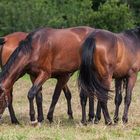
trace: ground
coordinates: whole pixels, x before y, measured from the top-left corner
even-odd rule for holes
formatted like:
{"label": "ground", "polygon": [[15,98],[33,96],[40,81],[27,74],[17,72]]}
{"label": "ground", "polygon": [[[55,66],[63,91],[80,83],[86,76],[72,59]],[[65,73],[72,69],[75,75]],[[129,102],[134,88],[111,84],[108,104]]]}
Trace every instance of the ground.
{"label": "ground", "polygon": [[[8,110],[6,109],[3,116],[3,119],[0,126],[0,140],[139,140],[140,138],[140,96],[139,89],[140,82],[139,78],[133,91],[132,101],[129,112],[129,121],[127,125],[122,125],[121,119],[117,125],[109,126],[105,126],[103,116],[101,121],[98,125],[92,124],[85,126],[81,126],[80,123],[81,115],[81,111],[79,99],[79,95],[77,86],[76,75],[70,79],[68,84],[71,90],[72,94],[72,105],[74,116],[74,120],[68,120],[67,111],[66,101],[63,93],[62,93],[59,101],[56,107],[54,114],[54,123],[50,125],[48,121],[45,119],[41,127],[34,127],[30,125],[29,116],[29,106],[27,98],[27,93],[30,87],[31,87],[31,83],[28,77],[26,76],[15,83],[14,88],[14,106],[17,118],[20,122],[20,125],[12,125],[9,117]],[[52,79],[45,83],[43,87],[43,101],[44,117],[46,118],[48,109],[50,104],[52,95],[57,80]],[[114,99],[110,100],[108,105],[110,114],[113,119],[114,107]],[[120,119],[123,111],[123,102],[120,111]],[[111,88],[114,89],[114,87]]]}

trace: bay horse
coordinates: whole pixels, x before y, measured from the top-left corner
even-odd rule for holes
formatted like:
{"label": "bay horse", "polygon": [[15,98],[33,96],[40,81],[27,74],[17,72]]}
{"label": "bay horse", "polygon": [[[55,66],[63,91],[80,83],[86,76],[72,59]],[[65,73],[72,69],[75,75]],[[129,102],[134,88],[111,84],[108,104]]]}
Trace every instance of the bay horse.
{"label": "bay horse", "polygon": [[[16,48],[17,48],[20,41],[25,39],[28,34],[29,33],[21,32],[14,32],[16,33],[12,33],[7,35],[0,38],[0,65],[2,69],[3,67],[8,60],[11,55]],[[36,97],[37,108],[38,112],[38,119],[40,123],[43,119],[42,104],[42,96],[41,89],[43,88],[41,88]],[[14,111],[12,103],[13,97],[12,93],[13,89],[13,88],[9,91],[11,95],[11,98],[12,96],[10,103],[8,105],[8,109],[10,114],[11,122],[14,124],[19,124],[19,123],[15,115],[15,111]],[[35,116],[33,103],[31,104],[30,105],[30,118],[34,118],[34,122],[35,120]],[[35,77],[31,75],[30,74],[30,78],[32,82],[34,81]],[[32,122],[33,124],[33,121]]]}
{"label": "bay horse", "polygon": [[[19,46],[17,47],[4,66],[2,71],[0,75],[0,83],[1,83],[0,87],[1,95],[0,100],[1,98],[0,105],[0,114],[2,114],[5,109],[6,105],[10,102],[11,96],[8,91],[11,89],[15,81],[19,78],[21,74],[27,72],[28,74],[35,75],[36,78],[28,94],[28,98],[30,103],[32,103],[34,98],[35,97],[45,81],[50,78],[53,77],[58,79],[59,83],[56,87],[57,95],[52,97],[55,101],[50,108],[55,108],[54,107],[59,97],[62,88],[64,88],[72,73],[79,69],[80,63],[80,53],[81,45],[86,36],[95,29],[88,27],[75,27],[73,28],[64,29],[42,28],[32,32],[27,36],[25,40],[20,42]],[[53,111],[50,109],[47,118],[52,122],[52,115]],[[94,117],[93,109],[90,110],[89,116]],[[93,105],[92,101],[89,102]],[[69,92],[67,87],[67,92]]]}
{"label": "bay horse", "polygon": [[[90,95],[96,95],[97,97],[100,101],[101,108],[103,109],[104,119],[105,117],[105,123],[110,124],[111,124],[111,121],[107,106],[107,102],[109,97],[108,91],[110,91],[110,85],[113,77],[114,78],[122,78],[122,77],[126,78],[126,94],[124,104],[124,110],[122,119],[123,123],[127,123],[128,121],[128,111],[131,101],[132,91],[136,81],[137,77],[137,73],[139,72],[140,68],[140,27],[136,27],[138,28],[122,31],[124,32],[118,33],[113,33],[109,31],[100,29],[95,29],[85,40],[82,46],[81,62],[78,80],[80,89],[84,90],[86,95],[90,93]],[[95,94],[95,92],[97,93],[99,94]]]}
{"label": "bay horse", "polygon": [[[21,32],[16,32],[12,33],[0,38],[0,64],[1,68],[5,65],[8,60],[8,59],[10,56],[18,46],[18,44],[20,41],[25,39],[28,34],[29,33]],[[42,92],[41,94],[42,86],[37,94],[36,99],[38,114],[38,122],[41,122],[43,119],[42,102]],[[71,106],[71,93],[67,85],[67,83],[63,88],[64,93],[67,101],[68,111],[69,118],[71,119],[73,118]],[[12,98],[11,101],[8,106],[9,111],[11,119],[11,122],[15,124],[19,124],[19,123],[15,115],[15,114],[12,103]],[[58,101],[57,88],[60,84],[58,80],[58,83],[57,83],[53,97],[53,98],[50,109],[49,108],[51,114],[53,114],[54,108],[54,104],[56,101],[56,96]],[[34,106],[32,102],[30,105],[30,117],[33,124],[33,119],[35,122],[35,115]],[[34,76],[30,74],[30,78],[32,83],[33,83],[35,78]],[[11,93],[11,97],[13,97],[12,92],[12,88],[10,92]]]}

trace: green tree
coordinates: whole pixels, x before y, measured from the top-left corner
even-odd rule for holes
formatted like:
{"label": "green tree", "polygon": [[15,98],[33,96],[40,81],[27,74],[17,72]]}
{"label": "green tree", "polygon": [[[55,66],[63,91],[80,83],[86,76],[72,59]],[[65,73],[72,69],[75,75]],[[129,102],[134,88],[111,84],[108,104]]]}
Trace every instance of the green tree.
{"label": "green tree", "polygon": [[103,4],[101,4],[98,10],[99,11],[92,13],[94,14],[93,23],[94,21],[97,28],[101,28],[109,30],[116,32],[118,32],[128,28],[132,28],[134,25],[134,21],[133,16],[131,11],[127,5],[128,4],[119,4],[121,3],[117,0],[108,0]]}
{"label": "green tree", "polygon": [[132,8],[133,13],[134,11],[134,16],[136,25],[140,26],[140,0],[122,0],[123,3],[127,3],[129,6],[131,10]]}
{"label": "green tree", "polygon": [[[49,26],[57,28],[61,28],[75,26],[85,25],[94,27],[107,29],[113,31],[120,31],[124,29],[132,27],[134,25],[134,21],[132,17],[132,13],[127,4],[121,3],[117,0],[99,0],[101,1],[93,0],[0,0],[0,35],[8,34],[12,32],[19,31],[24,31],[28,32],[35,29],[36,28],[44,26]],[[96,6],[98,6],[97,8],[96,10]]]}

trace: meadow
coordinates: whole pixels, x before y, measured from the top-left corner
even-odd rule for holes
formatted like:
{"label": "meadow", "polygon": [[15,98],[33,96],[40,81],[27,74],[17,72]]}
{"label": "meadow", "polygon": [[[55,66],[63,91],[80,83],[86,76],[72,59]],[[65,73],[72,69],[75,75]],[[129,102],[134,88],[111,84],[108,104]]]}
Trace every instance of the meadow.
{"label": "meadow", "polygon": [[[77,86],[76,74],[68,81],[68,85],[72,93],[72,106],[73,110],[74,120],[69,120],[67,114],[67,107],[65,98],[63,92],[61,95],[55,110],[54,115],[54,123],[50,124],[46,119],[47,114],[50,104],[53,92],[55,87],[56,81],[55,79],[48,80],[43,87],[43,101],[44,117],[45,119],[41,126],[42,127],[37,126],[35,127],[31,126],[29,119],[29,106],[27,96],[28,91],[31,86],[31,83],[28,76],[25,76],[16,82],[14,86],[14,93],[13,91],[14,99],[14,107],[17,117],[20,122],[20,125],[12,125],[10,121],[9,113],[7,108],[5,111],[0,126],[0,140],[140,140],[140,83],[140,78],[138,78],[133,94],[129,112],[129,121],[127,125],[123,125],[121,119],[123,111],[123,101],[120,110],[120,120],[117,125],[107,126],[104,123],[103,115],[99,125],[91,124],[86,125],[88,126],[83,126],[80,124],[81,116],[81,109],[80,105],[79,94]],[[109,101],[108,105],[110,114],[113,119],[114,109],[114,102],[113,98]],[[88,104],[87,106],[87,116],[88,114]],[[114,86],[111,87],[114,89]]]}

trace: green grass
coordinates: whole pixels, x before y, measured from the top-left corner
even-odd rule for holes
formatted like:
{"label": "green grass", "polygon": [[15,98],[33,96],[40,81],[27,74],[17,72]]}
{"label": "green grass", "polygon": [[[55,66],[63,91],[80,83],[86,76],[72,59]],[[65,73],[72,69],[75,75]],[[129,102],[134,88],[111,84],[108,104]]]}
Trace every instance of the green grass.
{"label": "green grass", "polygon": [[[30,125],[29,116],[29,111],[27,95],[28,91],[31,86],[31,83],[27,75],[20,79],[14,86],[14,106],[17,117],[21,124],[16,126],[11,124],[8,112],[8,110],[4,111],[3,119],[0,126],[0,140],[139,140],[140,138],[140,95],[139,90],[140,80],[138,80],[133,93],[131,106],[129,112],[129,120],[128,124],[124,126],[120,120],[118,125],[109,126],[105,126],[103,116],[99,125],[89,124],[87,126],[83,126],[80,124],[81,114],[81,110],[77,85],[76,77],[77,73],[75,73],[71,79],[68,84],[72,93],[72,105],[74,116],[74,120],[68,120],[67,111],[66,101],[64,96],[65,95],[61,94],[60,100],[59,100],[54,113],[54,123],[50,125],[48,121],[45,119],[41,127],[34,127]],[[44,117],[46,118],[47,114],[56,82],[57,81],[53,79],[46,82],[43,87],[43,101]],[[110,100],[108,105],[110,114],[113,119],[114,107],[114,101]],[[123,111],[123,102],[120,111],[120,118],[121,118]],[[87,107],[87,113],[88,111],[88,105]]]}

